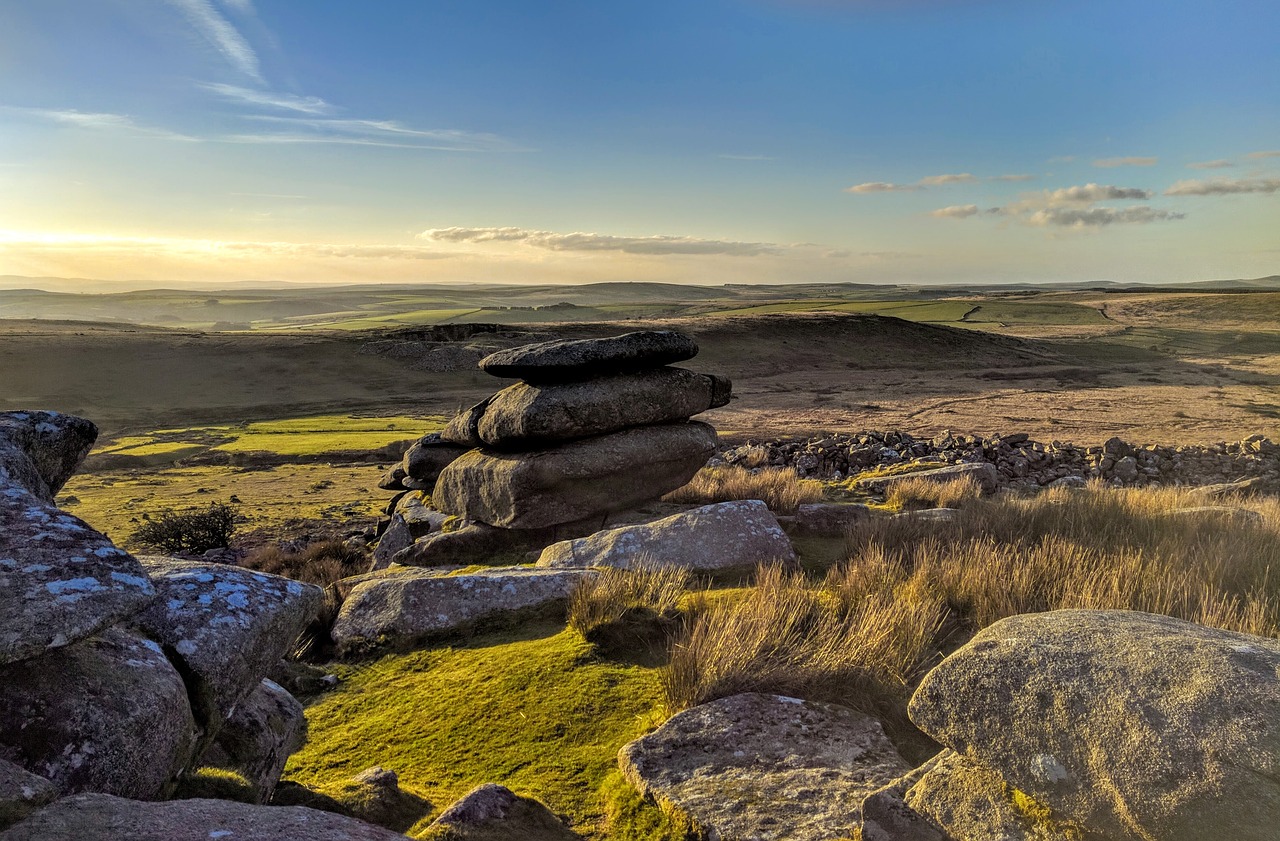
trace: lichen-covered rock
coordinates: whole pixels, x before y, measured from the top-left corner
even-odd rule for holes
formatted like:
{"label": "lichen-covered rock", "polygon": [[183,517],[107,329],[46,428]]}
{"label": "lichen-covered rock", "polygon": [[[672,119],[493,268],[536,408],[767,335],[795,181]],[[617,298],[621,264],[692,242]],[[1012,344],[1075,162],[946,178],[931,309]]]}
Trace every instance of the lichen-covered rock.
{"label": "lichen-covered rock", "polygon": [[490,561],[493,556],[522,548],[532,534],[489,526],[482,523],[474,523],[455,530],[428,535],[415,541],[392,556],[386,567],[392,563],[409,566],[430,567],[461,565]]}
{"label": "lichen-covered rock", "polygon": [[236,770],[252,785],[258,804],[267,802],[279,781],[289,757],[304,745],[307,732],[307,723],[301,703],[282,687],[265,678],[250,695],[240,702],[218,732],[214,743],[205,753],[199,764]]}
{"label": "lichen-covered rock", "polygon": [[566,602],[571,591],[589,572],[578,570],[551,571],[526,568],[497,568],[457,574],[444,574],[430,570],[406,567],[364,575],[348,594],[331,631],[332,636],[342,652],[384,643],[403,644],[456,630],[499,614],[538,609],[560,609]]}
{"label": "lichen-covered rock", "polygon": [[323,604],[323,591],[313,585],[225,564],[185,561],[160,557],[146,557],[142,560],[160,595],[155,604],[134,619],[138,626],[163,645],[178,660],[192,686],[192,702],[198,721],[212,733],[233,711],[237,703],[258,686],[262,678],[289,649]]}
{"label": "lichen-covered rock", "polygon": [[98,791],[145,800],[166,796],[194,753],[197,736],[184,682],[159,645],[120,628],[112,628],[99,635],[50,652],[45,656],[0,667],[0,756],[54,782],[63,792]]}
{"label": "lichen-covered rock", "polygon": [[54,800],[59,794],[57,787],[47,779],[36,775],[13,763],[0,759],[0,831],[19,821],[37,809]]}
{"label": "lichen-covered rock", "polygon": [[960,464],[884,477],[875,477],[859,480],[858,486],[879,492],[888,492],[894,484],[906,481],[922,480],[940,483],[969,479],[975,482],[984,494],[996,493],[1000,485],[1000,476],[995,465],[985,462]]}
{"label": "lichen-covered rock", "polygon": [[495,784],[484,784],[477,787],[447,809],[429,826],[425,836],[433,841],[504,841],[508,839],[520,839],[530,841],[580,841],[581,837],[570,830],[542,804],[534,800],[518,796],[505,787]]}
{"label": "lichen-covered rock", "polygon": [[931,819],[908,806],[904,801],[905,794],[937,761],[939,757],[935,757],[867,796],[862,803],[861,825],[860,832],[853,835],[854,841],[956,841]]}
{"label": "lichen-covered rock", "polygon": [[644,795],[687,816],[702,832],[725,841],[803,841],[849,837],[860,824],[862,799],[910,770],[876,721],[848,708],[778,696],[748,693],[711,702],[677,714],[656,731],[625,746],[618,756],[623,775]]}
{"label": "lichen-covered rock", "polygon": [[56,801],[0,835],[0,841],[51,841],[58,838],[82,841],[235,841],[405,841],[405,836],[348,817],[298,806],[260,806],[224,800],[193,799],[154,803],[144,803],[103,794],[82,794]]}
{"label": "lichen-covered rock", "polygon": [[403,516],[397,513],[393,515],[388,526],[380,538],[372,556],[371,570],[379,570],[390,566],[395,555],[413,544],[415,538]]}
{"label": "lichen-covered rock", "polygon": [[677,368],[665,367],[636,373],[599,377],[581,382],[539,385],[524,383],[505,388],[465,414],[469,443],[505,451],[531,450],[546,445],[609,433],[630,427],[672,423],[728,403],[731,387],[728,379]]}
{"label": "lichen-covered rock", "polygon": [[[72,475],[87,455],[98,435],[98,429],[92,422],[75,416],[45,411],[0,412],[0,467],[8,467],[12,476],[20,481],[39,499],[48,504],[53,504],[55,495]],[[18,452],[25,456],[26,465],[22,464]]]}
{"label": "lichen-covered rock", "polygon": [[912,721],[926,733],[974,763],[998,771],[1005,781],[1063,817],[1107,838],[1170,841],[1216,838],[1250,841],[1273,839],[1280,822],[1280,641],[1210,628],[1163,616],[1124,611],[1064,610],[1011,617],[989,626],[926,675],[908,706]]}
{"label": "lichen-covered rock", "polygon": [[519,378],[534,383],[579,381],[596,376],[653,368],[693,358],[698,352],[697,344],[691,337],[675,331],[639,331],[608,338],[575,340],[561,340],[531,344],[499,351],[479,360],[479,368],[494,376]]}
{"label": "lichen-covered rock", "polygon": [[25,488],[4,483],[4,474],[0,468],[0,664],[26,659],[81,640],[144,609],[155,597],[155,589],[138,561],[80,520],[44,503]]}
{"label": "lichen-covered rock", "polygon": [[870,518],[870,512],[866,505],[851,504],[813,503],[798,506],[795,521],[797,529],[806,534],[830,536],[839,536],[844,534],[855,525]]}
{"label": "lichen-covered rock", "polygon": [[607,567],[628,568],[677,566],[698,570],[729,568],[769,563],[793,563],[797,559],[792,545],[765,503],[757,499],[712,504],[669,516],[649,523],[604,530],[583,538],[555,543],[543,550],[538,562],[539,567],[560,568]]}
{"label": "lichen-covered rock", "polygon": [[686,484],[714,451],[717,441],[714,429],[703,423],[691,422],[630,429],[530,453],[510,454],[471,450],[444,469],[437,482],[432,501],[442,510],[470,520],[510,529],[532,529],[577,521],[634,506]]}

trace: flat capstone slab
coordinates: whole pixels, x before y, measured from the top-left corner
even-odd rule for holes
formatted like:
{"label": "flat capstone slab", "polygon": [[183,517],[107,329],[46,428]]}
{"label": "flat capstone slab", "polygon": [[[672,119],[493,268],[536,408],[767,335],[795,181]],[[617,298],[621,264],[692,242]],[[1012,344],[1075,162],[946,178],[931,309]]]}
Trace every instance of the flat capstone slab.
{"label": "flat capstone slab", "polygon": [[691,359],[698,353],[698,346],[692,338],[676,331],[639,331],[608,338],[543,342],[499,351],[480,360],[479,368],[495,377],[518,378],[534,383],[567,382],[585,380],[596,376],[642,370]]}

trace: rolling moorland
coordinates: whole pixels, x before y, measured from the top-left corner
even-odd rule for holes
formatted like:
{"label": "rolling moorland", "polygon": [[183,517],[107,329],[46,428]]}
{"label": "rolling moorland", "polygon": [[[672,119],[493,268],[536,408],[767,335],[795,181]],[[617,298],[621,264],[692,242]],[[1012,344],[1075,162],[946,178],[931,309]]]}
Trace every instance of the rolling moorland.
{"label": "rolling moorland", "polygon": [[[360,546],[372,539],[390,496],[377,482],[411,443],[503,384],[474,367],[493,350],[557,338],[596,338],[636,330],[679,330],[698,340],[695,368],[733,379],[733,401],[697,416],[716,427],[725,450],[872,430],[898,430],[919,438],[1024,434],[1034,441],[1100,445],[1108,439],[1174,448],[1280,435],[1280,279],[1162,290],[1113,287],[946,290],[864,286],[703,288],[620,284],[573,287],[289,289],[78,295],[0,290],[0,410],[49,409],[93,419],[102,432],[82,470],[58,494],[58,505],[141,555],[136,529],[164,512],[227,503],[238,512],[233,558],[326,585],[337,575],[305,566],[307,546]],[[911,767],[926,761],[939,747],[906,718],[906,701],[928,670],[980,630],[1009,615],[1060,608],[1133,608],[1272,638],[1280,627],[1280,591],[1266,572],[1280,557],[1280,515],[1271,496],[1225,498],[1250,520],[1219,512],[1172,525],[1168,513],[1205,504],[1193,491],[1153,487],[983,497],[968,483],[878,489],[857,480],[913,472],[910,463],[853,476],[799,478],[787,470],[754,474],[730,465],[708,468],[667,506],[759,497],[785,519],[803,502],[865,503],[873,517],[846,531],[793,534],[797,571],[739,569],[660,581],[622,580],[623,596],[584,591],[564,619],[543,615],[477,626],[432,642],[336,660],[322,646],[286,677],[307,708],[310,740],[290,761],[280,793],[313,806],[320,801],[416,837],[454,838],[427,827],[442,809],[480,783],[497,782],[548,805],[574,832],[599,839],[684,838],[699,826],[677,808],[644,799],[617,768],[617,750],[680,710],[748,689],[849,705],[877,716]],[[1026,838],[1092,838],[1012,788],[1010,807]],[[810,640],[778,663],[741,641],[775,636],[782,627],[804,627]],[[245,780],[209,768],[191,778],[189,794],[244,797]],[[400,788],[381,802],[352,777],[372,765],[395,770]],[[960,512],[943,523],[891,516],[936,506]],[[333,550],[342,575],[362,571],[369,558]],[[831,646],[862,652],[838,663],[822,659]],[[519,552],[475,560],[478,565],[527,561]],[[590,599],[644,609],[619,617]],[[550,828],[519,837],[565,838]]]}

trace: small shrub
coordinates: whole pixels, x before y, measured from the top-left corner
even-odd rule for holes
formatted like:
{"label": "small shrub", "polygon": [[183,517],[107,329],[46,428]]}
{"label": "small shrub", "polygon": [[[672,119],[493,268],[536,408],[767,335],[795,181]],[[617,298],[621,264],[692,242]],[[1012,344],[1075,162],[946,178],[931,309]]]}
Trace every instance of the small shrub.
{"label": "small shrub", "polygon": [[227,547],[235,530],[236,511],[233,507],[220,503],[211,503],[207,509],[198,509],[180,513],[168,510],[144,522],[131,536],[132,542],[169,553],[200,554],[212,549]]}
{"label": "small shrub", "polygon": [[970,477],[966,476],[944,482],[940,482],[919,478],[908,478],[897,481],[890,485],[886,495],[886,503],[889,507],[900,510],[909,510],[923,508],[958,508],[981,497],[981,487]]}
{"label": "small shrub", "polygon": [[369,566],[369,556],[363,549],[351,547],[341,540],[333,539],[312,543],[298,551],[286,551],[277,546],[267,546],[259,549],[243,559],[239,565],[252,569],[326,587],[344,578],[366,572]]}
{"label": "small shrub", "polygon": [[663,499],[668,502],[700,504],[753,499],[762,500],[775,513],[790,514],[795,512],[799,505],[820,501],[823,497],[822,482],[800,478],[791,468],[763,468],[754,472],[735,466],[703,467],[688,484],[667,494]]}

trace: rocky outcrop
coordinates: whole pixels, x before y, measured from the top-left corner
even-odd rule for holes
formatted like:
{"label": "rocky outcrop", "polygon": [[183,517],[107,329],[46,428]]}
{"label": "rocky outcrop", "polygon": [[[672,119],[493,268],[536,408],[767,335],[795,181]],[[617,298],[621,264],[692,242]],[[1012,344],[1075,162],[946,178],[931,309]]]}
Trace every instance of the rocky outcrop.
{"label": "rocky outcrop", "polygon": [[236,706],[235,710],[219,730],[215,741],[200,760],[199,764],[235,770],[251,784],[256,802],[265,803],[269,800],[282,774],[289,757],[303,746],[306,740],[307,724],[301,703],[275,682],[265,678],[255,690]]}
{"label": "rocky outcrop", "polygon": [[550,341],[498,351],[480,360],[479,367],[492,376],[519,378],[531,383],[547,383],[581,381],[604,375],[649,369],[694,358],[698,351],[697,344],[689,336],[673,331],[641,331],[600,339]]}
{"label": "rocky outcrop", "polygon": [[[971,778],[981,769],[1045,807],[1044,820],[1076,823],[1087,833],[1114,840],[1188,841],[1212,837],[1251,841],[1273,838],[1280,821],[1280,642],[1211,628],[1161,616],[1125,611],[1066,610],[1012,617],[989,626],[927,674],[910,702],[912,722],[958,755],[949,772]],[[940,788],[925,799],[939,815],[944,801]]]}
{"label": "rocky outcrop", "polygon": [[534,800],[517,796],[507,788],[494,784],[484,784],[474,789],[443,812],[428,828],[427,837],[441,841],[485,841],[489,839],[528,839],[532,841],[580,841],[581,837],[570,830],[542,804]]}
{"label": "rocky outcrop", "polygon": [[404,644],[462,629],[482,620],[504,614],[543,609],[562,609],[571,591],[590,573],[579,570],[542,570],[527,568],[497,568],[454,574],[410,567],[397,568],[364,575],[348,594],[330,633],[342,653],[382,644]]}
{"label": "rocky outcrop", "polygon": [[771,695],[748,693],[708,703],[677,714],[654,732],[623,747],[618,760],[625,777],[645,796],[688,817],[701,832],[724,841],[833,839],[850,836],[861,821],[861,803],[866,796],[904,774],[909,768],[883,733],[880,723],[848,708]]}
{"label": "rocky outcrop", "polygon": [[237,703],[258,686],[263,676],[290,650],[297,637],[318,612],[323,602],[323,592],[316,586],[228,565],[149,557],[143,562],[161,596],[154,606],[135,618],[136,625],[171,652],[192,685],[194,712],[203,725],[213,732],[234,710]]}
{"label": "rocky outcrop", "polygon": [[0,835],[0,841],[50,841],[54,839],[74,839],[78,841],[205,841],[216,839],[231,841],[405,841],[405,836],[344,816],[302,807],[258,806],[223,800],[192,799],[158,803],[144,803],[103,794],[82,794],[59,800]]}
{"label": "rocky outcrop", "polygon": [[16,764],[0,759],[0,831],[21,820],[37,809],[53,801],[59,794],[57,787],[49,780],[31,773]]}
{"label": "rocky outcrop", "polygon": [[379,482],[379,487],[385,490],[431,490],[443,468],[470,448],[443,440],[440,433],[430,433],[421,437],[406,450],[400,463],[389,469]]}
{"label": "rocky outcrop", "polygon": [[443,470],[432,498],[438,507],[447,513],[494,526],[513,529],[532,529],[566,523],[627,508],[658,497],[687,483],[716,448],[716,432],[707,424],[691,422],[634,428],[564,444],[553,448],[515,454],[473,449]]}
{"label": "rocky outcrop", "polygon": [[96,425],[82,418],[48,411],[19,411],[0,413],[0,470],[7,470],[11,480],[20,483],[40,501],[52,505],[54,497],[84,460],[99,434]]}
{"label": "rocky outcrop", "polygon": [[54,782],[63,792],[97,791],[140,799],[155,799],[167,796],[195,753],[197,733],[183,679],[156,643],[116,627],[99,635],[22,662],[0,667],[0,756]]}
{"label": "rocky outcrop", "polygon": [[538,561],[539,567],[558,568],[612,567],[625,569],[673,566],[699,570],[719,569],[773,563],[794,563],[796,559],[791,543],[766,505],[757,499],[708,505],[643,524],[600,531],[587,537],[556,543],[544,549]]}

